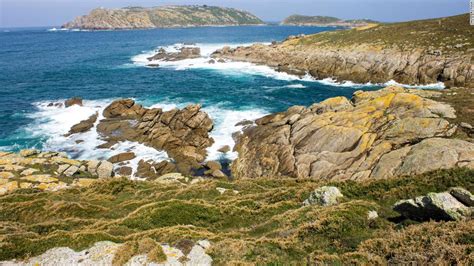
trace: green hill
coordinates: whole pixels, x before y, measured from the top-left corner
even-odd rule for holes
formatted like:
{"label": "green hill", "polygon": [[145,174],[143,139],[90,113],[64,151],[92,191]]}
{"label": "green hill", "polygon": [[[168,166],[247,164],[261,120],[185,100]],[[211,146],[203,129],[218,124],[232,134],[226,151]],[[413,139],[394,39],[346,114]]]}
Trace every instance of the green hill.
{"label": "green hill", "polygon": [[248,25],[265,24],[259,18],[248,12],[235,9],[203,5],[203,6],[194,5],[192,6],[168,6],[151,8],[135,7],[130,7],[119,9],[108,9],[100,8],[92,10],[88,15],[79,17],[74,20],[63,25],[63,28],[98,29],[129,29],[152,28],[185,27],[208,26],[221,26]]}

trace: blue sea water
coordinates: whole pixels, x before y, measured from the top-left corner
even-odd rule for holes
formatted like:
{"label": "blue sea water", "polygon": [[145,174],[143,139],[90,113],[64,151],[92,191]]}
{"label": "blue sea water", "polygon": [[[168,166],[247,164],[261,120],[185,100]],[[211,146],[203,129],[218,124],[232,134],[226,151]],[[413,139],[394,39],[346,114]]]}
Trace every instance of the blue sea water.
{"label": "blue sea water", "polygon": [[[213,134],[218,146],[230,142],[235,123],[243,119],[254,119],[267,113],[284,110],[292,105],[307,105],[335,96],[349,96],[361,87],[354,84],[337,85],[278,73],[267,67],[245,63],[231,62],[210,65],[206,56],[215,49],[228,45],[248,44],[262,42],[280,41],[290,35],[315,33],[335,29],[319,27],[264,26],[218,27],[124,31],[49,31],[45,28],[1,30],[0,35],[0,150],[14,150],[33,147],[43,149],[65,150],[75,157],[100,156],[104,153],[93,152],[98,137],[92,134],[71,138],[63,137],[71,125],[99,110],[116,98],[132,98],[146,106],[180,107],[190,103],[200,103],[216,122]],[[166,64],[159,68],[145,67],[146,57],[159,47],[171,49],[177,44],[194,43],[204,52],[203,58]],[[64,108],[48,107],[48,103],[63,100],[75,96],[85,99],[85,107]],[[379,86],[362,86],[366,89],[375,89]],[[73,142],[79,139],[85,142],[80,144]]]}

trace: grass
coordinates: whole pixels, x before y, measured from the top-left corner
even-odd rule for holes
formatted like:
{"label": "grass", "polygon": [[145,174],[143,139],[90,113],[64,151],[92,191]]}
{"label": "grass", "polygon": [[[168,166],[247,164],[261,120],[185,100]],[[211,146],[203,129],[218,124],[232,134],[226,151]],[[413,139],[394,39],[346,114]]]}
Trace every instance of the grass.
{"label": "grass", "polygon": [[[123,179],[101,181],[91,188],[72,189],[55,192],[40,192],[36,190],[20,190],[0,197],[0,260],[20,259],[38,255],[53,247],[66,246],[79,250],[92,246],[95,242],[107,240],[126,244],[114,259],[114,264],[120,265],[136,254],[146,254],[158,262],[164,260],[163,253],[156,243],[169,243],[186,253],[196,240],[207,239],[212,243],[210,254],[217,265],[234,263],[281,264],[297,264],[303,262],[323,262],[332,264],[405,262],[410,261],[425,263],[461,263],[472,262],[472,252],[474,245],[472,221],[428,223],[421,224],[412,222],[400,226],[389,221],[398,215],[391,210],[392,204],[397,200],[445,190],[454,186],[461,186],[474,192],[474,171],[466,169],[453,169],[433,172],[423,175],[359,183],[288,179],[247,179],[234,181],[210,180],[187,186],[163,185],[151,182],[135,182]],[[312,190],[323,185],[334,185],[340,188],[345,197],[341,204],[329,207],[302,206],[302,202]],[[367,211],[377,210],[380,218],[367,220]],[[221,195],[215,187],[222,187],[239,191],[238,195],[229,190]]]}
{"label": "grass", "polygon": [[[438,50],[445,54],[472,54],[474,46],[474,27],[470,26],[468,13],[467,14],[444,18],[397,23],[383,24],[363,30],[356,29],[321,33],[308,36],[299,40],[298,45],[312,45],[338,47],[351,47],[355,45],[369,45],[374,48],[384,49],[391,48],[402,50],[412,50],[416,48],[434,50]],[[460,44],[463,47],[455,47]]]}

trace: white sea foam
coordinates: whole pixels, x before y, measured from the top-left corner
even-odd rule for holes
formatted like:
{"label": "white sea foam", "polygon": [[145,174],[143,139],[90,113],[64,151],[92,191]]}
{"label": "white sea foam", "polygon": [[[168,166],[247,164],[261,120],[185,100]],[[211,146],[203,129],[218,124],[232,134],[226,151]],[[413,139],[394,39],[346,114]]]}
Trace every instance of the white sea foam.
{"label": "white sea foam", "polygon": [[[87,160],[94,159],[103,160],[124,152],[134,152],[137,157],[123,164],[129,166],[133,169],[133,177],[140,160],[151,160],[158,162],[170,159],[165,151],[159,151],[140,143],[128,141],[120,142],[108,149],[99,149],[95,148],[105,142],[100,137],[96,129],[98,122],[103,118],[102,113],[105,108],[112,100],[104,100],[96,101],[84,100],[84,106],[75,105],[68,108],[55,106],[48,106],[50,102],[40,102],[35,104],[38,111],[28,116],[35,121],[26,128],[27,133],[44,139],[43,150],[60,151],[66,151],[72,158]],[[216,104],[202,109],[209,114],[215,126],[209,135],[216,141],[208,150],[208,160],[233,159],[237,158],[237,153],[231,152],[223,154],[217,150],[228,144],[232,150],[235,143],[232,134],[241,130],[243,126],[235,126],[239,122],[245,120],[254,120],[263,116],[269,112],[259,108],[240,110],[233,110]],[[65,136],[72,126],[96,113],[100,114],[93,128],[86,132]],[[184,108],[189,103],[179,103],[159,102],[148,107],[161,108],[165,111],[175,108]]]}
{"label": "white sea foam", "polygon": [[445,87],[444,83],[442,82],[435,83],[431,84],[421,85],[411,85],[401,84],[393,80],[391,80],[384,84],[386,86],[392,86],[392,85],[405,87],[406,88],[425,89],[444,89]]}
{"label": "white sea foam", "polygon": [[204,108],[214,122],[215,126],[210,135],[214,140],[214,144],[207,149],[208,155],[207,160],[215,160],[226,159],[233,160],[237,158],[238,154],[235,152],[231,152],[224,154],[218,151],[221,148],[226,145],[233,149],[235,142],[232,137],[233,133],[241,131],[244,126],[236,126],[236,124],[244,120],[255,120],[267,114],[268,112],[259,108],[255,108],[244,110],[234,110],[223,108],[217,105],[218,106],[213,106]]}
{"label": "white sea foam", "polygon": [[50,29],[47,29],[48,32],[88,32],[92,30],[84,29],[76,29],[60,28],[59,29],[54,27]]}
{"label": "white sea foam", "polygon": [[280,86],[265,86],[261,87],[268,90],[265,90],[270,92],[273,91],[280,89],[292,88],[293,89],[303,89],[308,87],[302,84],[298,83],[296,84],[292,84]]}

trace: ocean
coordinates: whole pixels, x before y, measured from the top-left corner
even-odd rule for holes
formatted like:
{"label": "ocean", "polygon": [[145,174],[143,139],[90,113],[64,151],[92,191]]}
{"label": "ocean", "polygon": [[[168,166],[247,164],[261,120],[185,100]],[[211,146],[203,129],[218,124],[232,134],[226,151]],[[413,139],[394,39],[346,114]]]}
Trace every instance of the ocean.
{"label": "ocean", "polygon": [[[132,142],[119,143],[113,150],[99,150],[95,147],[103,142],[94,130],[86,133],[65,137],[71,126],[102,110],[114,100],[121,98],[132,98],[146,107],[160,107],[167,110],[176,107],[183,107],[191,103],[200,103],[214,121],[215,127],[211,133],[216,143],[208,150],[208,159],[233,159],[238,155],[230,153],[224,158],[217,150],[224,145],[233,145],[232,133],[241,129],[234,125],[244,119],[252,120],[272,112],[282,111],[293,105],[308,105],[335,96],[351,96],[353,92],[360,89],[371,90],[379,88],[383,85],[357,84],[346,82],[337,84],[331,80],[318,81],[308,77],[301,78],[277,72],[269,67],[240,62],[232,62],[209,64],[209,55],[215,50],[224,46],[248,45],[258,42],[267,43],[284,40],[288,35],[309,34],[337,29],[325,27],[272,26],[217,27],[120,31],[66,31],[43,28],[25,29],[0,29],[0,150],[15,151],[26,148],[32,148],[67,152],[71,157],[81,159],[104,159],[124,151],[133,151],[139,156],[130,164],[136,164],[141,159],[163,160],[167,158],[166,153]],[[147,58],[161,47],[171,51],[185,44],[193,44],[201,48],[202,58],[174,62],[160,63],[160,68],[146,68]],[[52,102],[60,102],[75,96],[84,98],[84,106],[75,106],[68,108],[47,106]]]}

